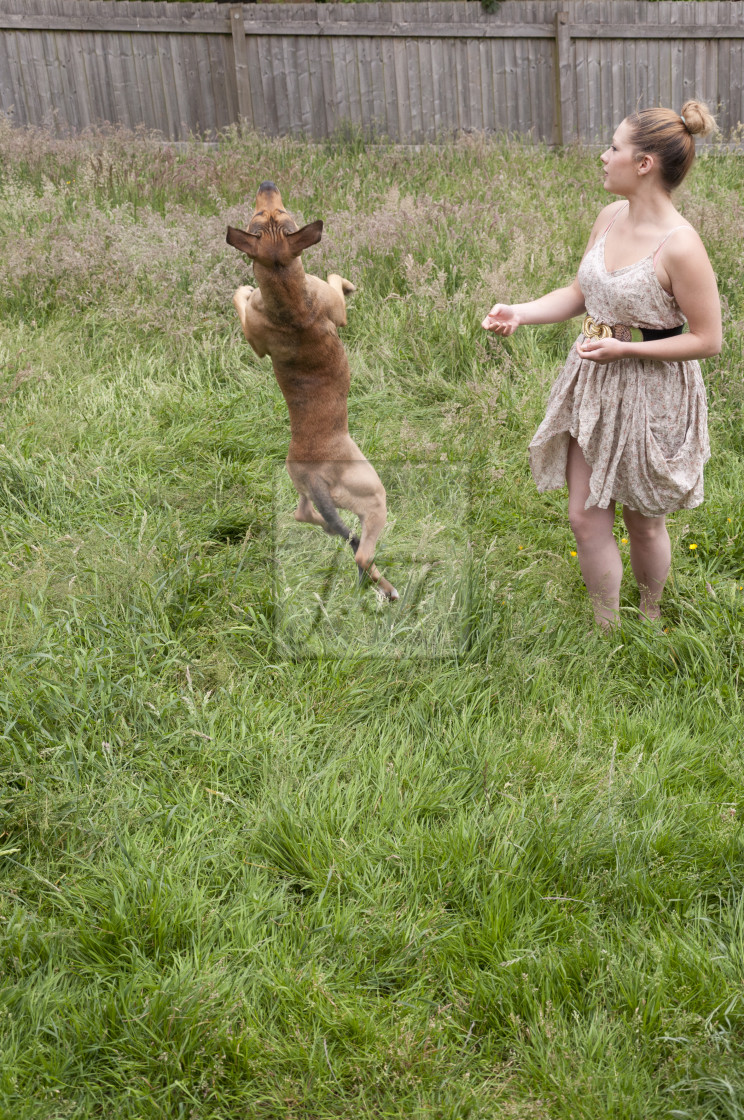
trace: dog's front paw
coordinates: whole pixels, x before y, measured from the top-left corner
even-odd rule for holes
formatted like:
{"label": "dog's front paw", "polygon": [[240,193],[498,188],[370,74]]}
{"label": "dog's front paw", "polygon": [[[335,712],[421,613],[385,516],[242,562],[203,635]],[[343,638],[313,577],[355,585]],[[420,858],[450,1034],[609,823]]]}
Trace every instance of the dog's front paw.
{"label": "dog's front paw", "polygon": [[255,287],[250,285],[243,285],[236,290],[233,298],[237,300],[238,299],[242,301],[248,301],[255,290]]}

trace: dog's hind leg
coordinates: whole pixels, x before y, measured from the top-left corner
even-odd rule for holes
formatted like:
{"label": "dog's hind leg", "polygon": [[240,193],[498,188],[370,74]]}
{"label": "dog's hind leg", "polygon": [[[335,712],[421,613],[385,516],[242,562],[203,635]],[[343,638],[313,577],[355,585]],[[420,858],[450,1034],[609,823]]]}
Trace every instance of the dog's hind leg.
{"label": "dog's hind leg", "polygon": [[355,285],[350,281],[342,277],[338,274],[329,274],[327,278],[327,283],[338,291],[341,295],[349,294],[357,290]]}
{"label": "dog's hind leg", "polygon": [[338,274],[329,274],[326,282],[333,292],[327,310],[333,322],[342,327],[347,326],[347,320],[345,296],[357,290],[355,285]]}
{"label": "dog's hind leg", "polygon": [[326,522],[321,515],[317,511],[309,498],[303,495],[294,513],[294,517],[296,521],[319,526],[327,533],[331,532]]}
{"label": "dog's hind leg", "polygon": [[[360,543],[358,538],[340,517],[331,497],[328,485],[322,477],[317,475],[308,480],[308,487],[312,501],[312,505],[307,497],[302,498],[295,513],[296,520],[305,520],[321,526],[328,535],[337,535],[348,541],[355,555]],[[306,517],[308,506],[310,511]],[[297,517],[301,511],[303,516]]]}
{"label": "dog's hind leg", "polygon": [[386,509],[384,489],[381,502],[378,497],[374,503],[363,512],[358,511],[362,528],[359,546],[355,553],[355,558],[359,572],[360,585],[368,577],[389,600],[397,600],[400,596],[394,587],[379,571],[373,561],[375,545],[386,522]]}

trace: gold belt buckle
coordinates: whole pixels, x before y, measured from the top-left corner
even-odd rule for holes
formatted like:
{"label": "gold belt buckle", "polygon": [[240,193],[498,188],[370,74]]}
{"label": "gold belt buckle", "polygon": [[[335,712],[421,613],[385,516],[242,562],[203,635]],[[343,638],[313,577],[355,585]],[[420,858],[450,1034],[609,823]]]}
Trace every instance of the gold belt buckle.
{"label": "gold belt buckle", "polygon": [[582,332],[585,338],[590,338],[605,339],[613,337],[613,330],[609,325],[602,323],[598,323],[587,313],[582,325]]}

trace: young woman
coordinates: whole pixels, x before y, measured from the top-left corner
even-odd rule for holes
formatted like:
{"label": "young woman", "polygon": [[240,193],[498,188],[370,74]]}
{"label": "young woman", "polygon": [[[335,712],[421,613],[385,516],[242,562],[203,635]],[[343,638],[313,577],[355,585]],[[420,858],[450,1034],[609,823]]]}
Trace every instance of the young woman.
{"label": "young woman", "polygon": [[716,125],[705,105],[688,100],[680,114],[663,108],[643,110],[623,120],[602,157],[605,190],[626,200],[611,203],[598,215],[574,283],[526,304],[493,306],[482,326],[500,336],[509,336],[521,325],[560,322],[585,313],[582,331],[551,391],[545,417],[529,447],[532,472],[540,491],[569,486],[569,520],[576,539],[581,570],[599,625],[610,628],[618,619],[622,562],[613,533],[615,502],[621,503],[630,542],[631,567],[640,589],[640,611],[645,618],[656,619],[672,556],[664,515],[675,510],[696,507],[703,499],[703,467],[709,456],[706,396],[697,359],[716,355],[721,347],[721,314],[716,282],[706,251],[697,233],[676,210],[671,196],[694,162],[696,135],[707,135]]}

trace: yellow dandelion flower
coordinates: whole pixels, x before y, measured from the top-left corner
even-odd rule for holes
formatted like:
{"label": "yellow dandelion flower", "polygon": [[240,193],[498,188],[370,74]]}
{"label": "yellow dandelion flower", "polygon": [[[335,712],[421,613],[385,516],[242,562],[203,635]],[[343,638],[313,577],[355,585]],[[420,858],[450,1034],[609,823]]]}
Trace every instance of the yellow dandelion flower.
{"label": "yellow dandelion flower", "polygon": [[621,543],[624,544],[628,543],[628,542],[627,538],[623,537],[622,539],[621,537]]}
{"label": "yellow dandelion flower", "polygon": [[698,545],[695,543],[691,543],[689,546],[689,550],[693,551],[697,549]]}
{"label": "yellow dandelion flower", "polygon": [[570,553],[571,557],[576,557],[577,555],[577,551],[575,550],[571,550]]}
{"label": "yellow dandelion flower", "polygon": [[524,546],[520,545],[518,547],[519,550],[523,550]]}

